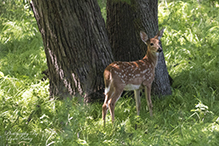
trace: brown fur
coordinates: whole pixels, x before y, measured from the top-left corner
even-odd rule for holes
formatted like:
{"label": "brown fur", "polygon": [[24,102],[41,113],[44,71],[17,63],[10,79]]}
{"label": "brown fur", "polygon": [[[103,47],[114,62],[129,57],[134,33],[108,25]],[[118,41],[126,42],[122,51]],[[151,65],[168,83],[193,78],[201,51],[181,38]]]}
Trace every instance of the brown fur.
{"label": "brown fur", "polygon": [[116,102],[120,97],[121,93],[122,95],[123,90],[134,90],[135,95],[136,103],[137,114],[139,115],[140,111],[140,91],[144,86],[146,94],[145,92],[148,108],[149,106],[149,110],[151,117],[152,115],[152,107],[153,107],[150,94],[151,94],[151,85],[154,79],[155,73],[155,68],[157,64],[158,56],[157,52],[163,49],[159,47],[159,42],[158,38],[162,38],[161,37],[163,33],[163,29],[157,33],[159,34],[153,38],[149,39],[148,40],[148,36],[143,32],[140,32],[140,35],[143,42],[148,45],[147,49],[147,53],[143,59],[137,61],[129,62],[125,62],[117,61],[112,63],[108,66],[106,68],[104,71],[105,94],[105,99],[104,103],[102,107],[102,116],[105,126],[105,118],[107,111],[108,107],[109,108],[112,120],[113,123],[114,119],[114,110]]}

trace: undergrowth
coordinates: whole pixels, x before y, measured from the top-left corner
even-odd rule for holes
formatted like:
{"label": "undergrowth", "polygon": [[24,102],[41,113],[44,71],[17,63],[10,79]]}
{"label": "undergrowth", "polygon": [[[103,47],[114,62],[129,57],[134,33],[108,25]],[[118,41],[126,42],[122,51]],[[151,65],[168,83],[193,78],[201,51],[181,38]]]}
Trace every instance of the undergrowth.
{"label": "undergrowth", "polygon": [[[153,97],[153,110],[154,116],[150,118],[145,98],[141,98],[141,110],[140,117],[136,116],[135,101],[132,97],[121,98],[117,103],[115,110],[115,124],[111,124],[110,114],[108,113],[106,119],[106,126],[104,129],[101,117],[102,117],[101,104],[97,103],[90,105],[85,105],[78,103],[72,99],[67,99],[63,101],[49,99],[49,80],[41,80],[43,76],[41,72],[47,68],[46,61],[41,36],[38,30],[37,25],[29,6],[26,1],[8,1],[0,2],[1,9],[0,38],[0,131],[0,145],[78,145],[137,145],[141,146],[150,145],[174,145],[215,146],[219,145],[219,62],[218,54],[219,43],[219,8],[217,2],[188,0],[186,1],[166,1],[164,0],[159,2],[159,27],[165,27],[165,31],[162,40],[162,44],[166,62],[170,75],[173,79],[172,91],[172,95],[161,98]],[[101,3],[101,10],[106,16],[104,3]]]}

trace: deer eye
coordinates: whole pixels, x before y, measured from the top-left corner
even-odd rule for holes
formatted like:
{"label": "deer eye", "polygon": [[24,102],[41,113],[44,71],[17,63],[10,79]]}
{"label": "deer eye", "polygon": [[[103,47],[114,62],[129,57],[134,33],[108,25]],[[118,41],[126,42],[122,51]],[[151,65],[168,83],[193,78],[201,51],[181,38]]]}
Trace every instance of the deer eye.
{"label": "deer eye", "polygon": [[153,46],[153,43],[149,44],[152,46]]}

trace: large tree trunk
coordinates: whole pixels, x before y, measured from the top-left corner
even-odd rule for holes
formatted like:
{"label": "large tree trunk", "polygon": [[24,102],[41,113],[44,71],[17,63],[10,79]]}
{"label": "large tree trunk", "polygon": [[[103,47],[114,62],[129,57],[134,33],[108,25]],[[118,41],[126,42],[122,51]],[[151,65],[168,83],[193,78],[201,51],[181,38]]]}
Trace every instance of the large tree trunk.
{"label": "large tree trunk", "polygon": [[[158,29],[158,0],[137,0],[137,8],[140,19],[142,23],[141,23],[146,32],[150,38],[155,36],[159,30]],[[170,85],[170,82],[168,73],[163,52],[161,53],[160,53],[157,66],[155,72],[155,79],[152,85],[152,94],[159,95],[171,95],[172,93]],[[165,48],[162,49],[165,51]]]}
{"label": "large tree trunk", "polygon": [[50,90],[50,95],[53,97],[65,98],[66,97],[79,96],[84,98],[86,103],[98,98],[103,99],[103,91],[104,87],[103,80],[103,72],[106,66],[113,61],[110,45],[106,34],[104,21],[101,15],[100,9],[96,0],[45,0],[32,0],[31,5],[40,31],[43,39],[49,72]]}
{"label": "large tree trunk", "polygon": [[[107,29],[110,42],[115,60],[120,61],[132,61],[141,59],[145,56],[147,48],[144,43],[140,40],[139,32],[142,30],[146,32],[150,38],[154,37],[158,31],[158,0],[132,0],[126,1],[122,0],[118,1],[112,0],[107,0]],[[169,81],[168,74],[165,62],[163,53],[160,54],[156,71],[155,79],[152,86],[152,94],[159,95],[170,95],[171,93],[170,83]],[[165,48],[162,49],[165,51]]]}
{"label": "large tree trunk", "polygon": [[[136,18],[135,13],[132,6],[126,2],[122,0],[121,1],[107,0],[107,19],[106,23],[107,27],[108,35],[112,49],[113,56],[116,61],[129,61],[138,60],[144,56],[145,50],[143,50],[139,49],[139,46],[138,39],[140,40],[139,34],[140,30],[136,31],[134,22]],[[136,32],[138,32],[138,35],[136,35]]]}

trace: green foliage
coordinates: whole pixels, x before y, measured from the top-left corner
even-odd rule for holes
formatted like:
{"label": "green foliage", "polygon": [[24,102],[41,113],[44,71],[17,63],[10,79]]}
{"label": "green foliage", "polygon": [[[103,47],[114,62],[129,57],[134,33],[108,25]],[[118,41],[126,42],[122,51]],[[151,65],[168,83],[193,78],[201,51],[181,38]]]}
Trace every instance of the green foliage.
{"label": "green foliage", "polygon": [[219,38],[217,34],[219,33],[219,26],[218,7],[215,8],[205,7],[196,3],[189,3],[178,1],[180,2],[172,2],[168,4],[162,6],[164,9],[160,9],[159,18],[160,24],[166,28],[163,43],[165,50],[166,61],[169,67],[169,73],[173,76],[174,80],[174,87],[179,87],[184,88],[185,91],[191,90],[191,88],[199,90],[203,90],[199,96],[205,96],[213,90],[213,91],[218,93],[219,80],[217,79],[219,64],[219,60],[217,57],[219,53],[217,50],[218,46]]}
{"label": "green foliage", "polygon": [[4,9],[0,11],[6,12],[1,15],[2,22],[0,25],[1,29],[0,38],[0,56],[1,60],[0,65],[0,69],[4,74],[20,78],[29,78],[31,77],[39,79],[43,77],[42,76],[40,71],[46,70],[46,63],[45,54],[43,48],[42,39],[40,34],[34,17],[32,12],[29,7],[28,3],[22,3],[22,1],[5,1],[0,4]]}
{"label": "green foliage", "polygon": [[[61,101],[49,99],[49,80],[41,81],[42,76],[41,72],[46,69],[46,60],[43,48],[41,36],[38,30],[36,22],[28,5],[27,1],[17,1],[6,0],[0,3],[1,10],[0,37],[0,128],[0,145],[78,145],[137,145],[141,146],[150,145],[181,145],[216,146],[219,142],[219,61],[218,57],[219,39],[219,9],[217,1],[213,1],[215,6],[212,6],[212,1],[198,1],[194,0],[180,1],[161,1],[159,4],[159,21],[160,27],[166,27],[162,40],[162,44],[165,55],[168,70],[174,81],[172,88],[173,94],[161,99],[154,97],[153,103],[154,107],[153,110],[154,116],[150,118],[145,98],[141,98],[141,110],[140,117],[136,116],[135,101],[134,99],[126,95],[118,101],[115,110],[115,124],[111,124],[110,114],[108,113],[106,119],[106,126],[104,129],[101,117],[102,115],[101,104],[97,103],[90,105],[86,105],[80,104],[73,100],[68,99]],[[99,1],[103,13],[105,10],[105,2]]]}
{"label": "green foliage", "polygon": [[106,10],[106,4],[107,0],[97,0],[99,6],[101,10],[102,17],[104,18],[105,22],[106,22],[107,13]]}

